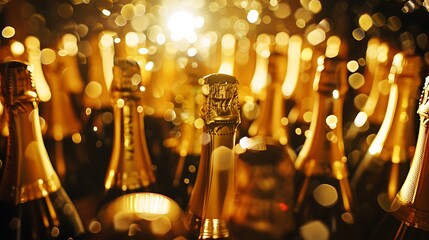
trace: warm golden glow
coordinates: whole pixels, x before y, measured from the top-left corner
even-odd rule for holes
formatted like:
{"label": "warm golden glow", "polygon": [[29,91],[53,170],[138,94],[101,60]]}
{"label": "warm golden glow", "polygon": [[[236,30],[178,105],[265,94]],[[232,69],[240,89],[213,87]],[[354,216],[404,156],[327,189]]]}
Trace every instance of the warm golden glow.
{"label": "warm golden glow", "polygon": [[362,87],[365,83],[365,79],[363,75],[360,73],[357,72],[353,73],[349,76],[348,81],[350,85],[353,89],[358,89]]}
{"label": "warm golden glow", "polygon": [[307,61],[307,62],[311,60],[313,55],[313,50],[310,48],[304,48],[301,52],[301,60],[303,61]]}
{"label": "warm golden glow", "polygon": [[218,72],[224,74],[233,75],[234,69],[234,57],[236,42],[234,35],[230,34],[226,34],[222,37],[221,44],[221,52],[222,54],[221,65]]}
{"label": "warm golden glow", "polygon": [[43,102],[49,101],[51,98],[51,93],[50,88],[45,78],[42,67],[42,59],[39,39],[33,36],[28,36],[25,41],[25,45],[27,50],[28,58],[28,62],[32,69],[32,73],[36,82],[36,90],[38,94],[39,99]]}
{"label": "warm golden glow", "polygon": [[356,117],[354,121],[355,126],[360,127],[364,126],[364,125],[366,122],[368,118],[367,114],[363,112],[359,112]]}
{"label": "warm golden glow", "polygon": [[382,147],[384,144],[391,127],[392,121],[396,107],[398,96],[398,86],[395,84],[393,84],[390,90],[390,94],[389,96],[388,103],[392,103],[387,106],[385,117],[386,116],[381,125],[379,131],[370,146],[368,152],[374,155],[379,154],[381,151]]}
{"label": "warm golden glow", "polygon": [[14,28],[10,26],[5,26],[7,27],[4,27],[1,33],[4,38],[12,38],[15,34],[15,30]]}
{"label": "warm golden glow", "polygon": [[338,118],[334,115],[329,115],[326,119],[326,124],[330,127],[328,128],[335,129],[337,126],[338,122]]}
{"label": "warm golden glow", "polygon": [[371,16],[367,14],[364,14],[359,17],[359,25],[364,31],[368,31],[373,25],[373,22]]}
{"label": "warm golden glow", "polygon": [[293,35],[289,40],[288,56],[287,69],[286,75],[282,86],[282,90],[283,94],[287,97],[290,97],[294,91],[298,80],[299,71],[300,63],[300,58],[295,57],[300,55],[301,53],[302,39],[301,37],[297,35]]}
{"label": "warm golden glow", "polygon": [[78,40],[76,36],[72,34],[64,34],[62,38],[62,49],[66,51],[66,55],[70,56],[74,56],[77,55],[78,51]]}
{"label": "warm golden glow", "polygon": [[183,39],[187,40],[189,42],[196,42],[196,35],[195,30],[196,26],[202,26],[204,21],[201,20],[201,18],[195,18],[191,13],[184,11],[178,11],[171,15],[168,21],[168,28],[171,32],[170,38],[174,41],[179,41]]}
{"label": "warm golden glow", "polygon": [[25,47],[24,46],[21,42],[16,41],[12,43],[10,47],[11,51],[11,52],[14,56],[18,56],[22,55],[25,51]]}
{"label": "warm golden glow", "polygon": [[332,36],[328,38],[327,43],[326,51],[325,52],[325,56],[329,58],[333,58],[337,56],[339,53],[341,43],[341,39],[337,36]]}
{"label": "warm golden glow", "polygon": [[114,63],[114,57],[115,51],[114,46],[115,38],[114,40],[115,33],[111,32],[103,32],[100,37],[100,41],[99,46],[102,59],[102,63],[104,79],[107,87],[109,90],[113,79],[113,71],[112,71]]}
{"label": "warm golden glow", "polygon": [[255,69],[254,74],[251,81],[251,88],[252,92],[258,94],[265,88],[267,84],[268,68],[268,59],[270,55],[270,37],[266,34],[262,34],[258,36],[256,46],[256,58]]}
{"label": "warm golden glow", "polygon": [[326,38],[326,33],[322,29],[318,28],[308,33],[307,37],[307,41],[312,45],[315,46],[323,42]]}
{"label": "warm golden glow", "polygon": [[353,60],[352,60],[348,62],[347,63],[347,69],[351,72],[355,72],[359,69],[359,65],[357,61]]}
{"label": "warm golden glow", "polygon": [[259,13],[258,11],[253,9],[254,10],[250,10],[247,15],[247,20],[251,23],[256,23],[259,18]]}

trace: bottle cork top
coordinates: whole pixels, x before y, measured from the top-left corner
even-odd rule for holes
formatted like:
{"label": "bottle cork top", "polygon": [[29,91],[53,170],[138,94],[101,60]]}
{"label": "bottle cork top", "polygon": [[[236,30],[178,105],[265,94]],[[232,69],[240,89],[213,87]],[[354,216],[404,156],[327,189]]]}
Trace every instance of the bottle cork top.
{"label": "bottle cork top", "polygon": [[208,75],[203,78],[204,82],[202,87],[205,98],[201,111],[201,116],[207,125],[212,126],[219,126],[232,125],[237,126],[241,122],[238,95],[238,82],[235,77],[224,74],[216,73]]}
{"label": "bottle cork top", "polygon": [[27,63],[19,61],[13,60],[11,61],[7,61],[0,64],[1,86],[1,92],[2,96],[5,101],[5,104],[14,105],[17,101],[28,100],[34,101],[33,100],[37,99],[37,94],[35,86],[35,82],[32,77],[32,74],[30,66]]}
{"label": "bottle cork top", "polygon": [[111,87],[111,93],[116,94],[127,96],[139,97],[139,95],[141,92],[142,82],[140,68],[137,62],[134,60],[122,58],[116,58],[113,69],[113,79]]}

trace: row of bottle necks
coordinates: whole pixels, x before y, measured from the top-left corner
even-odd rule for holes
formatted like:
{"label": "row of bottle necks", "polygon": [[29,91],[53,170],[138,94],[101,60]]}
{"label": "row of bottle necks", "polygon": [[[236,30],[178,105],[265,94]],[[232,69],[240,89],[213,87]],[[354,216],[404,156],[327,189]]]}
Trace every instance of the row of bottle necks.
{"label": "row of bottle necks", "polygon": [[[259,208],[261,212],[245,215],[251,219],[231,221],[231,232],[235,239],[342,239],[367,239],[375,229],[384,214],[382,207],[368,206],[368,201],[361,208],[362,219],[359,215],[348,216],[344,209],[333,207],[337,201],[343,201],[341,182],[336,182],[331,179],[312,179],[310,184],[329,183],[313,190],[313,196],[317,192],[327,195],[331,193],[337,197],[327,196],[323,197],[328,203],[322,203],[316,198],[304,203],[305,207],[300,209],[306,215],[310,214],[317,219],[319,214],[326,218],[321,222],[314,221],[300,226],[303,221],[301,213],[297,213],[294,208],[300,186],[296,186],[295,182],[302,183],[304,176],[290,168],[288,173],[277,173],[277,165],[274,164],[258,171],[265,171],[265,174],[284,175],[275,181],[287,181],[282,183],[272,183],[267,185],[282,186],[276,191],[268,194],[279,194],[284,196],[264,196],[254,200],[247,204],[241,203],[243,208]],[[98,209],[103,205],[100,201],[103,197],[105,175],[109,162],[113,140],[113,124],[99,124],[103,114],[109,114],[110,108],[99,112],[94,112],[91,121],[82,133],[82,141],[77,145],[71,137],[62,139],[62,149],[66,161],[65,174],[61,176],[63,186],[75,204],[86,228],[91,233],[90,229]],[[138,191],[157,192],[170,197],[179,204],[182,209],[186,211],[187,204],[195,182],[200,156],[190,154],[186,156],[179,182],[174,183],[174,176],[177,169],[179,154],[164,144],[176,129],[163,119],[148,116],[144,119],[145,132],[153,166],[157,179],[154,185]],[[57,144],[54,139],[45,138],[45,144],[56,168],[55,155]],[[297,134],[297,138],[290,137],[290,143],[296,143],[295,153],[299,154],[300,146],[305,142],[305,136]],[[239,130],[238,138],[245,137],[251,121],[244,121]],[[263,184],[267,184],[268,178],[262,174],[260,179],[253,180],[252,183],[259,181]],[[304,124],[297,126],[304,131],[308,128],[309,124]],[[91,239],[97,236],[88,234],[85,238]],[[363,224],[360,219],[370,221]],[[237,166],[237,176],[241,170]],[[355,192],[356,196],[365,193]],[[266,225],[258,228],[257,224]],[[331,222],[328,226],[323,222]],[[96,125],[98,131],[93,131]],[[358,206],[358,201],[352,204]],[[351,189],[354,191],[363,189]],[[332,186],[335,188],[332,193]],[[283,186],[284,184],[293,186]]]}

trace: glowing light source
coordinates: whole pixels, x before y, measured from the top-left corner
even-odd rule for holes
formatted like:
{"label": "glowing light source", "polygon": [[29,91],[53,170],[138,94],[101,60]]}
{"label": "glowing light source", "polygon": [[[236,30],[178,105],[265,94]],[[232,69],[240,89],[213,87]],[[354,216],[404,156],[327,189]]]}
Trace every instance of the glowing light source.
{"label": "glowing light source", "polygon": [[23,44],[20,42],[15,41],[15,42],[12,43],[10,47],[11,49],[12,54],[16,56],[21,55],[25,52],[25,48]]}
{"label": "glowing light source", "polygon": [[171,16],[168,21],[168,28],[171,32],[170,38],[174,41],[179,41],[185,38],[189,42],[195,42],[196,36],[195,27],[201,27],[204,21],[200,18],[195,18],[191,13],[184,11],[178,11]]}
{"label": "glowing light source", "polygon": [[49,101],[51,98],[51,93],[49,85],[48,85],[43,72],[42,65],[41,57],[40,42],[37,38],[33,36],[28,36],[25,41],[25,45],[27,49],[28,61],[32,68],[32,72],[35,77],[36,85],[36,89],[38,93],[39,99],[43,102]]}
{"label": "glowing light source", "polygon": [[308,42],[312,45],[314,46],[319,44],[324,41],[326,37],[326,33],[321,29],[318,28],[308,33],[307,38]]}
{"label": "glowing light source", "polygon": [[251,81],[251,89],[254,93],[259,94],[261,90],[265,88],[267,84],[268,64],[268,58],[270,54],[270,37],[266,34],[262,34],[258,36],[256,46],[256,51],[257,57],[256,55],[255,71],[253,77]]}
{"label": "glowing light source", "polygon": [[287,97],[291,96],[296,86],[298,79],[300,62],[300,58],[296,57],[301,55],[302,38],[296,34],[289,39],[288,58],[289,60],[287,66],[287,70],[284,82],[282,86],[282,90],[283,94]]}
{"label": "glowing light source", "polygon": [[326,57],[331,58],[335,57],[339,54],[341,42],[341,39],[337,36],[330,36],[327,41],[327,45],[325,55]]}
{"label": "glowing light source", "polygon": [[221,43],[221,47],[222,57],[221,64],[220,68],[218,72],[226,74],[233,75],[234,65],[234,57],[236,41],[234,35],[230,34],[225,34],[222,38]]}
{"label": "glowing light source", "polygon": [[364,14],[359,17],[359,25],[364,31],[368,31],[373,25],[373,22],[371,16],[367,14]]}
{"label": "glowing light source", "polygon": [[251,23],[256,23],[259,18],[259,13],[258,11],[253,9],[254,10],[250,10],[247,15],[247,20]]}
{"label": "glowing light source", "polygon": [[15,34],[15,30],[14,28],[10,26],[7,26],[3,28],[2,32],[1,32],[3,37],[6,38],[12,38]]}

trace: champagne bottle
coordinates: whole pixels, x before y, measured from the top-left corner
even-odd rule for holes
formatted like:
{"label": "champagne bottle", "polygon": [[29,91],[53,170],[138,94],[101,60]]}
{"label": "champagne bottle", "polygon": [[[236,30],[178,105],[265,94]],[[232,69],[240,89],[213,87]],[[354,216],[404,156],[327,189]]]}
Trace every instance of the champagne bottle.
{"label": "champagne bottle", "polygon": [[384,239],[407,240],[418,240],[429,239],[429,207],[428,209],[429,194],[427,186],[429,180],[425,177],[429,169],[429,157],[427,145],[429,140],[428,129],[429,103],[429,77],[426,77],[421,98],[417,112],[420,117],[420,123],[415,153],[411,163],[410,169],[404,182],[400,190],[397,194],[385,217],[381,222],[374,233],[372,234],[371,239],[383,240]]}
{"label": "champagne bottle", "polygon": [[7,61],[0,65],[1,77],[1,92],[9,117],[9,128],[10,134],[7,153],[7,164],[0,187],[1,213],[0,235],[6,239],[79,239],[83,237],[84,227],[74,205],[61,185],[59,178],[52,166],[43,141],[39,117],[39,112],[34,82],[31,76],[30,67],[25,63],[17,61]]}
{"label": "champagne bottle", "polygon": [[140,67],[136,61],[122,58],[116,58],[113,70],[114,77],[111,87],[111,93],[113,106],[114,124],[114,134],[113,147],[104,185],[105,189],[105,193],[103,198],[100,203],[100,207],[106,204],[111,200],[127,193],[136,192],[151,192],[156,191],[156,179],[151,167],[151,159],[147,148],[144,130],[143,108],[140,101],[142,93],[140,71]]}
{"label": "champagne bottle", "polygon": [[414,153],[414,149],[416,141],[415,133],[414,120],[415,103],[417,102],[417,95],[420,84],[418,75],[421,63],[420,57],[414,56],[406,56],[402,53],[397,53],[394,58],[389,77],[391,87],[387,112],[381,127],[353,176],[351,183],[352,187],[357,194],[357,198],[361,215],[362,223],[364,227],[363,232],[367,237],[371,234],[377,224],[382,218],[385,215],[383,209],[388,209],[404,181],[409,169],[410,162]]}
{"label": "champagne bottle", "polygon": [[88,59],[88,80],[85,86],[82,101],[84,107],[82,115],[84,122],[83,131],[86,138],[86,143],[88,155],[90,159],[90,167],[92,174],[92,178],[96,186],[100,186],[100,189],[96,188],[97,193],[103,191],[104,176],[108,167],[113,141],[113,111],[110,97],[108,89],[111,83],[111,75],[113,60],[111,64],[110,57],[113,53],[112,46],[108,45],[109,41],[107,35],[95,30],[89,38],[89,42],[92,50],[92,52]]}
{"label": "champagne bottle", "polygon": [[318,60],[318,68],[315,76],[313,88],[315,92],[313,118],[310,127],[310,133],[297,157],[295,164],[297,171],[296,175],[297,197],[295,208],[297,216],[298,235],[303,239],[308,239],[312,236],[317,236],[321,239],[359,239],[359,232],[355,210],[355,198],[352,192],[348,178],[347,160],[345,156],[342,132],[342,114],[344,97],[347,91],[347,73],[345,61],[337,57],[331,59],[321,55]]}
{"label": "champagne bottle", "polygon": [[191,196],[187,210],[187,215],[186,224],[188,232],[186,238],[191,239],[230,239],[230,233],[228,224],[232,206],[234,201],[234,149],[237,128],[240,122],[240,116],[237,89],[238,82],[235,77],[224,74],[212,74],[203,78],[204,82],[202,88],[205,99],[201,111],[201,116],[205,122],[204,133],[202,139],[202,145],[200,163],[198,170],[195,186]]}
{"label": "champagne bottle", "polygon": [[62,44],[58,47],[64,51],[67,51],[68,55],[57,55],[55,59],[52,63],[43,65],[43,68],[46,79],[51,89],[51,100],[40,103],[40,114],[45,120],[48,129],[44,135],[45,144],[49,155],[53,163],[54,168],[59,176],[64,188],[72,199],[75,200],[89,194],[95,186],[91,178],[91,174],[89,170],[89,160],[85,143],[85,137],[82,130],[82,123],[78,115],[78,109],[74,106],[73,97],[79,95],[83,89],[83,82],[78,67],[78,63],[75,55],[64,46],[70,45],[70,37],[77,38],[70,34],[65,34],[62,39]]}
{"label": "champagne bottle", "polygon": [[244,152],[240,154],[237,161],[236,186],[236,199],[233,213],[231,219],[231,231],[236,239],[282,239],[294,230],[294,215],[293,211],[294,199],[294,180],[295,170],[294,163],[296,156],[288,141],[289,136],[285,114],[285,101],[281,87],[283,82],[279,73],[279,67],[281,55],[274,51],[270,56],[268,70],[269,74],[265,101],[261,103],[261,114],[252,124],[249,130],[250,139],[242,138],[244,142]]}
{"label": "champagne bottle", "polygon": [[199,82],[202,73],[204,68],[203,63],[194,60],[190,60],[189,64],[187,64],[184,70],[187,78],[182,88],[185,92],[179,95],[184,96],[180,108],[180,115],[181,121],[174,138],[169,139],[170,142],[175,142],[171,148],[168,165],[169,173],[165,178],[169,179],[166,194],[178,203],[182,209],[186,208],[195,183],[201,152],[201,147],[200,138],[203,132],[203,122],[199,115],[199,110],[202,104],[203,96]]}
{"label": "champagne bottle", "polygon": [[323,54],[317,47],[312,46],[308,43],[303,43],[306,45],[310,45],[304,47],[301,52],[300,70],[296,87],[289,101],[291,106],[287,116],[289,121],[290,137],[292,148],[297,152],[301,151],[302,146],[305,141],[307,133],[309,132],[309,128],[312,116],[313,106],[314,92],[308,89],[312,89],[312,81],[315,75],[317,67],[317,60],[319,56]]}
{"label": "champagne bottle", "polygon": [[389,47],[387,43],[379,43],[376,49],[373,45],[367,52],[367,66],[365,70],[366,77],[368,78],[373,77],[367,80],[371,82],[370,92],[365,103],[357,114],[353,121],[349,123],[345,132],[346,153],[348,153],[348,164],[351,176],[353,174],[362,159],[375,136],[381,127],[387,108],[389,96],[389,91],[390,87],[388,82],[389,68],[392,64],[393,57],[395,51]]}

